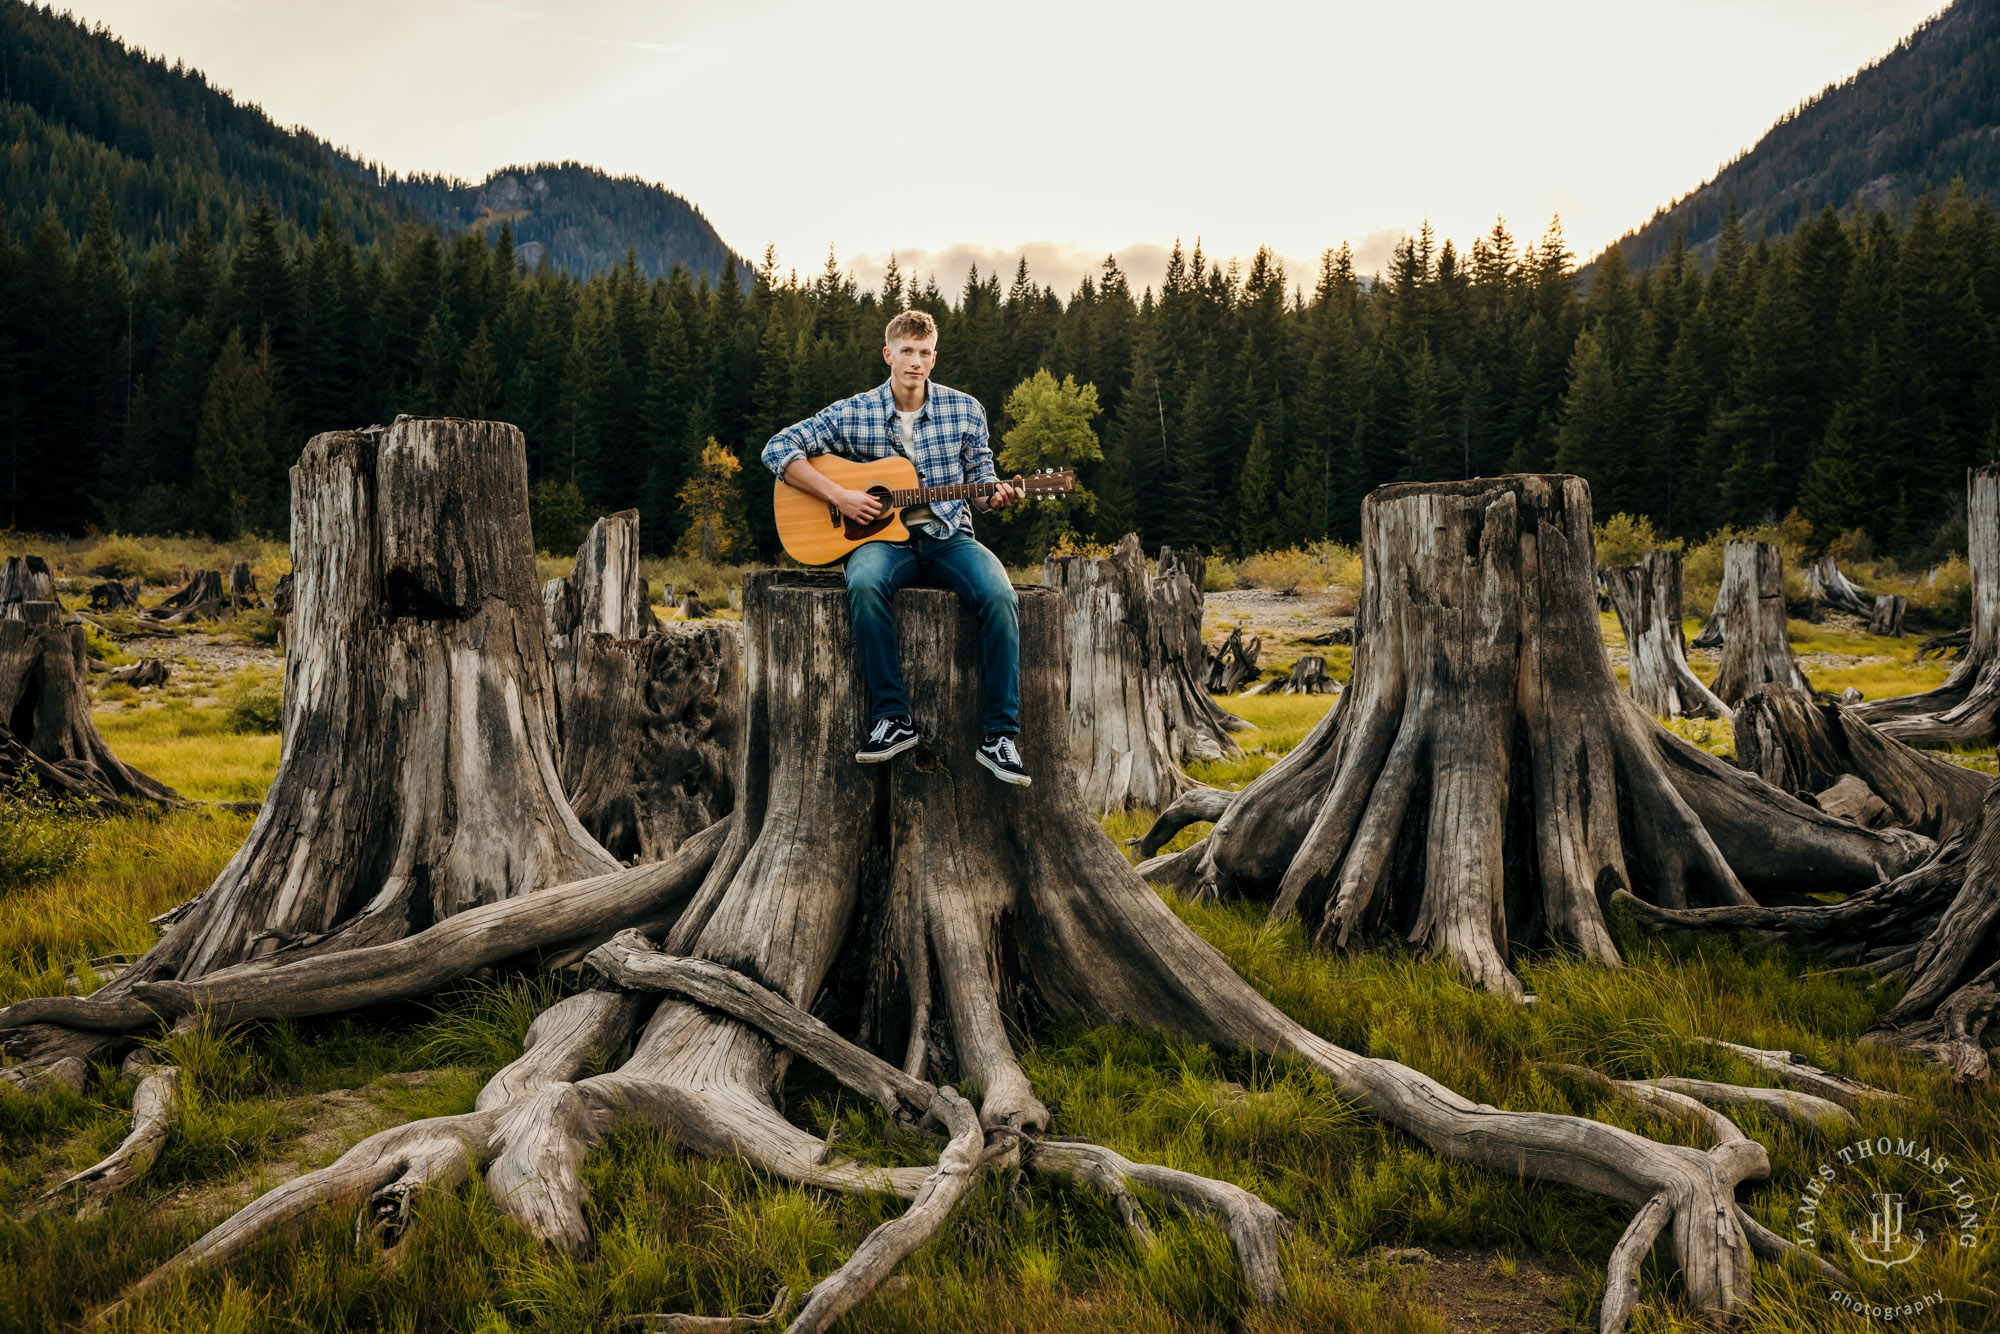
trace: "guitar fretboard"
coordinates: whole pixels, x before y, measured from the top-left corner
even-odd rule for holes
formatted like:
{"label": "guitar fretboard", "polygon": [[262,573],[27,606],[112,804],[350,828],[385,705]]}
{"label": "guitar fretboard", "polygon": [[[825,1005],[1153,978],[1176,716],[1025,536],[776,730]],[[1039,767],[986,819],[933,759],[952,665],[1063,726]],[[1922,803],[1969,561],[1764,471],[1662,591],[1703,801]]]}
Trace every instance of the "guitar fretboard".
{"label": "guitar fretboard", "polygon": [[[1010,478],[1007,482],[993,481],[891,490],[889,505],[897,508],[956,500],[966,500],[991,496],[1000,485],[1012,483]],[[1068,489],[1066,474],[1060,487],[1045,485],[1043,476],[1038,475],[1024,479],[1024,488],[1029,495],[1049,493]]]}

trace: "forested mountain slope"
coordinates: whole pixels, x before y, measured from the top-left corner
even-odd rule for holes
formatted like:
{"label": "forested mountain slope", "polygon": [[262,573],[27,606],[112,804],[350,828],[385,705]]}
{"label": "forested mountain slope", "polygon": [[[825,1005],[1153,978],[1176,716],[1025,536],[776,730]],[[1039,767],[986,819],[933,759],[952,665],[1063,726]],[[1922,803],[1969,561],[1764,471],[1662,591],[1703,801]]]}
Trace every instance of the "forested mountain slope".
{"label": "forested mountain slope", "polygon": [[1972,194],[2000,194],[2000,4],[1993,0],[1958,0],[1878,61],[1801,105],[1710,181],[1663,209],[1621,242],[1627,266],[1644,267],[1664,257],[1676,232],[1685,229],[1688,246],[1710,259],[1733,201],[1750,236],[1786,234],[1821,208],[1906,211],[1930,187],[1942,189],[1961,176]]}
{"label": "forested mountain slope", "polygon": [[[0,1],[0,215],[16,236],[31,234],[46,202],[73,235],[84,231],[97,192],[109,195],[114,221],[134,261],[157,243],[175,241],[204,209],[218,242],[234,242],[260,196],[268,196],[282,224],[307,231],[326,204],[359,244],[368,245],[404,220],[425,220],[452,230],[512,225],[521,258],[532,266],[544,254],[556,268],[584,277],[610,269],[634,249],[642,272],[664,277],[676,262],[714,280],[732,253],[698,209],[678,195],[631,177],[616,178],[577,163],[506,168],[478,186],[430,176],[399,177],[341,151],[303,129],[282,129],[259,108],[210,85],[202,73],[128,47],[106,29],[90,30],[64,15],[17,0]],[[750,271],[737,259],[739,279]]]}

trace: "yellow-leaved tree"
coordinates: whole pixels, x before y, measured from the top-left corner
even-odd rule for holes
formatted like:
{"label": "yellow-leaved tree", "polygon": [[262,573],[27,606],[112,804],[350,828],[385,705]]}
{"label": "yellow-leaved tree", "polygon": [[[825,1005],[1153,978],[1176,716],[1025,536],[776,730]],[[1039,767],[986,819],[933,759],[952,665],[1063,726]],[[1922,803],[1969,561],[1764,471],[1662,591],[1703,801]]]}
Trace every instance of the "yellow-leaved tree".
{"label": "yellow-leaved tree", "polygon": [[742,495],[737,479],[742,467],[737,457],[710,437],[702,450],[697,468],[678,493],[682,531],[678,544],[678,553],[711,562],[720,561],[748,550],[749,538]]}

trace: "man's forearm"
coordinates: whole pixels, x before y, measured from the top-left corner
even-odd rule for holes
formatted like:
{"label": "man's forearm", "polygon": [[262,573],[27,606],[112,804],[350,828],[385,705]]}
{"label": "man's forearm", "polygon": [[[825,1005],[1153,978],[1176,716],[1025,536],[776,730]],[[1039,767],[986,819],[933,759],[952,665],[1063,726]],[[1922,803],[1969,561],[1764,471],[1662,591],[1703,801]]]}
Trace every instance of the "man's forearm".
{"label": "man's forearm", "polygon": [[788,485],[829,503],[836,503],[842,488],[815,467],[807,457],[793,460],[786,470],[782,478]]}

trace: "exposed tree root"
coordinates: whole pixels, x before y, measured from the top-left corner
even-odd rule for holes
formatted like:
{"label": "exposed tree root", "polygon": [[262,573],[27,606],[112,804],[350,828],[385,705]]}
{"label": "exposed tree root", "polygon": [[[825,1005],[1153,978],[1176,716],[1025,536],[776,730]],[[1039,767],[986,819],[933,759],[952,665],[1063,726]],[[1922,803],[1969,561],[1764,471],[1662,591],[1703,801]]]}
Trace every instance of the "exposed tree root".
{"label": "exposed tree root", "polygon": [[1143,836],[1133,841],[1142,859],[1152,859],[1157,851],[1189,824],[1219,821],[1239,794],[1208,787],[1198,787],[1183,794],[1162,811]]}
{"label": "exposed tree root", "polygon": [[68,1195],[77,1198],[79,1217],[100,1207],[113,1195],[140,1181],[156,1160],[178,1118],[178,1067],[127,1060],[127,1072],[140,1075],[133,1097],[133,1127],[127,1137],[100,1162],[72,1176],[44,1194],[43,1200],[53,1200]]}

